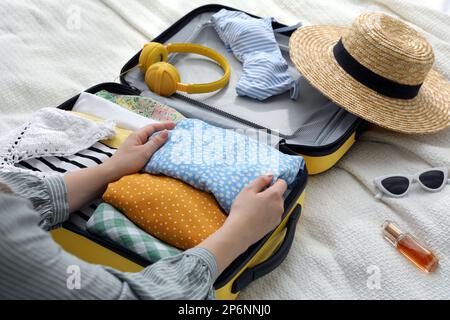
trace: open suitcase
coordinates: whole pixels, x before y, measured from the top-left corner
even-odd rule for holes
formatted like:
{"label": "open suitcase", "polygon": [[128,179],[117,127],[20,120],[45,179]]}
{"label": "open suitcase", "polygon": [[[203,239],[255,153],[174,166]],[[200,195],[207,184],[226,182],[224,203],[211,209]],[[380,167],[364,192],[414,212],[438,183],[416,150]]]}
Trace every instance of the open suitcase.
{"label": "open suitcase", "polygon": [[[363,130],[365,125],[364,121],[350,114],[329,101],[305,81],[301,80],[300,96],[297,102],[289,99],[289,93],[271,98],[264,102],[236,96],[235,87],[242,72],[242,65],[225,48],[209,21],[213,14],[224,8],[234,10],[220,5],[207,5],[197,8],[183,17],[153,41],[164,43],[185,42],[197,43],[213,48],[226,57],[232,67],[232,77],[229,85],[217,93],[194,95],[190,96],[178,93],[169,98],[162,98],[150,92],[144,82],[140,68],[134,68],[138,63],[139,53],[126,64],[122,71],[121,83],[102,83],[85,91],[94,94],[102,90],[120,94],[150,96],[178,110],[187,117],[199,119],[224,128],[265,129],[277,138],[276,144],[283,153],[300,154],[305,158],[309,174],[321,173],[332,167],[350,148]],[[215,284],[217,299],[236,299],[240,291],[253,281],[269,273],[281,264],[290,250],[301,213],[307,179],[307,173],[301,172],[294,185],[290,187],[288,195],[285,200],[285,212],[281,223],[276,229],[251,247],[237,259],[220,275]],[[110,266],[123,271],[130,272],[139,271],[150,264],[137,255],[106,240],[89,233],[86,229],[87,216],[83,215],[73,214],[70,220],[61,228],[52,232],[53,237],[63,248],[88,262]],[[171,61],[180,71],[184,82],[200,83],[216,79],[221,76],[222,70],[205,58],[201,62],[197,56],[189,55],[175,55]],[[291,32],[283,32],[276,36],[285,57],[289,63],[293,73],[298,73],[289,58],[288,43]],[[58,107],[70,111],[79,97],[75,96]],[[274,22],[274,28],[286,27],[280,23]]]}

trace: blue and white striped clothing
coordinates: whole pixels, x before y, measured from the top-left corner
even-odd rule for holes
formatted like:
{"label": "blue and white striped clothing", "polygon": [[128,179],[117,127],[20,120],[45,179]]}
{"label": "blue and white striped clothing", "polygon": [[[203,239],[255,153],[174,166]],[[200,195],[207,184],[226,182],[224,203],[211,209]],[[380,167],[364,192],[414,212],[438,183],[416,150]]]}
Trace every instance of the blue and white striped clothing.
{"label": "blue and white striped clothing", "polygon": [[236,91],[239,96],[247,96],[262,101],[272,96],[280,94],[292,89],[296,90],[296,83],[288,71],[288,65],[281,52],[275,37],[272,25],[273,18],[265,18],[261,19],[253,18],[246,14],[238,11],[231,11],[223,9],[212,17],[212,21],[217,32],[224,43],[226,48],[235,55],[237,59],[243,63],[243,74],[237,85]]}

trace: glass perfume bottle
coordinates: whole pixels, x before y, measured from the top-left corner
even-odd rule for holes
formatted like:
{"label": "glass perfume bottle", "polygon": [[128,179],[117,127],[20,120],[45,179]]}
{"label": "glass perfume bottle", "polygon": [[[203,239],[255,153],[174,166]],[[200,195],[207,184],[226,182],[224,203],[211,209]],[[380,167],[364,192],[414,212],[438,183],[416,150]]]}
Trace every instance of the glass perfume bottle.
{"label": "glass perfume bottle", "polygon": [[396,224],[390,221],[386,221],[382,226],[384,238],[389,242],[403,255],[421,270],[425,272],[433,272],[438,265],[438,259],[434,253],[428,249],[422,244],[417,241],[413,236],[408,233],[404,233]]}

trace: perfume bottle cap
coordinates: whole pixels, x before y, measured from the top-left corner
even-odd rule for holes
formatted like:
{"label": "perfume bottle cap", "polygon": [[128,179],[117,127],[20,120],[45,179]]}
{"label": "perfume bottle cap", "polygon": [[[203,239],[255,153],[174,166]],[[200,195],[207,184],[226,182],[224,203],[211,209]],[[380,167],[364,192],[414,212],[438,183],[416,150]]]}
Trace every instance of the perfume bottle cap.
{"label": "perfume bottle cap", "polygon": [[383,234],[386,240],[390,242],[393,246],[397,246],[398,241],[400,237],[403,233],[396,224],[388,220],[383,223],[382,228],[383,230]]}

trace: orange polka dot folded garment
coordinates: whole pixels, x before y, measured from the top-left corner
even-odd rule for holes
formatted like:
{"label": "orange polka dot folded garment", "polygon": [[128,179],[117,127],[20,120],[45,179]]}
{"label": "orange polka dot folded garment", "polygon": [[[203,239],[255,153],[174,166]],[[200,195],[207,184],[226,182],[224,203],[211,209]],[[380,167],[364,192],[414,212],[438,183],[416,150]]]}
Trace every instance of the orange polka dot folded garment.
{"label": "orange polka dot folded garment", "polygon": [[212,194],[198,190],[183,182],[170,177],[153,175],[144,173],[127,176],[114,183],[110,184],[103,196],[103,200],[118,209],[143,230],[175,247],[186,250],[196,246],[220,228],[225,221],[226,217]]}

